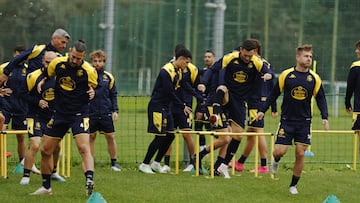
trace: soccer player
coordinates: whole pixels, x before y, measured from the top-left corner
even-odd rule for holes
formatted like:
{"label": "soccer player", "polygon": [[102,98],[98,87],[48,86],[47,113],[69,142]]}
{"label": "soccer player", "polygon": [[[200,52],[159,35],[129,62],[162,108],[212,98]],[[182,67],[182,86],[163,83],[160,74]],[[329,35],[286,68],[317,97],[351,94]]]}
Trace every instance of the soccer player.
{"label": "soccer player", "polygon": [[108,152],[110,156],[111,166],[112,171],[121,171],[120,167],[117,162],[117,146],[115,138],[115,130],[113,122],[118,120],[117,87],[116,89],[115,79],[111,73],[104,70],[105,65],[106,61],[106,53],[102,50],[96,50],[91,53],[90,57],[92,65],[96,70],[98,75],[98,85],[95,91],[95,97],[90,102],[90,143],[92,156],[94,156],[94,144],[96,137],[98,131],[105,135],[107,142],[108,148]]}
{"label": "soccer player", "polygon": [[20,54],[13,58],[10,62],[4,69],[3,74],[0,75],[0,84],[2,84],[8,80],[9,75],[18,64],[23,62],[27,60],[28,66],[28,71],[29,73],[37,69],[42,66],[42,58],[46,50],[47,51],[53,51],[57,53],[61,56],[60,52],[65,49],[70,38],[70,35],[63,29],[60,28],[55,30],[51,37],[51,41],[46,44],[36,45],[29,49],[25,50]]}
{"label": "soccer player", "polygon": [[[360,90],[359,85],[360,87],[360,60],[353,62],[350,68],[347,80],[347,86],[345,100],[345,104],[346,110],[348,113],[352,113],[352,117],[353,121],[352,120],[353,127],[352,125],[352,130],[355,130],[360,140]],[[355,47],[355,52],[357,56],[358,59],[360,59],[360,40],[356,42]],[[352,107],[351,103],[351,99],[353,95],[354,96],[353,107]],[[359,151],[360,149],[360,144],[359,146]]]}
{"label": "soccer player", "polygon": [[[245,126],[246,114],[245,103],[251,94],[253,89],[257,88],[256,75],[260,72],[264,74],[263,79],[264,80],[272,79],[271,71],[267,65],[259,57],[255,56],[256,52],[256,45],[252,40],[248,39],[243,42],[238,51],[233,52],[224,56],[216,62],[210,70],[219,72],[219,81],[213,101],[213,113],[210,117],[210,122],[215,121],[215,125],[219,117],[218,112],[223,107],[225,112],[227,112],[231,131],[235,133],[242,133]],[[215,165],[215,169],[226,178],[230,178],[228,171],[228,164],[236,152],[241,140],[241,136],[232,136],[231,141],[227,147],[223,146],[226,150],[226,156],[219,156],[217,162],[218,165]],[[200,152],[200,159],[208,153],[210,152],[208,148]],[[228,103],[223,105],[224,96],[228,94]],[[207,73],[205,73],[204,80],[206,80]]]}
{"label": "soccer player", "polygon": [[[26,99],[27,92],[26,85],[26,77],[29,72],[27,64],[23,61],[18,63],[16,67],[9,75],[7,83],[2,88],[8,93],[5,97],[1,98],[3,102],[2,111],[5,118],[3,129],[4,130],[8,128],[11,122],[11,129],[16,130],[27,130],[26,118],[28,111],[28,103]],[[17,142],[17,150],[20,164],[23,165],[26,151],[25,134],[16,134]],[[22,46],[17,46],[14,50],[13,56],[16,57],[26,49]],[[32,171],[37,174],[40,174],[40,172],[33,164]],[[6,64],[1,65],[2,68],[6,68],[9,63],[4,63]]]}
{"label": "soccer player", "polygon": [[324,91],[320,77],[310,69],[312,62],[313,50],[311,45],[303,45],[296,48],[296,66],[285,70],[281,73],[275,86],[271,92],[265,104],[259,111],[257,115],[257,120],[262,120],[266,111],[269,107],[278,97],[282,92],[284,93],[281,108],[281,117],[279,129],[277,133],[277,137],[273,154],[273,159],[270,167],[270,171],[272,174],[276,174],[278,169],[280,159],[285,155],[290,145],[294,142],[296,146],[295,151],[295,160],[292,177],[289,190],[291,194],[298,194],[297,186],[304,164],[304,156],[306,149],[311,143],[311,135],[310,129],[312,116],[311,107],[311,100],[314,96],[321,114],[324,130],[329,130],[327,104]]}
{"label": "soccer player", "polygon": [[[23,176],[20,182],[21,185],[26,185],[30,183],[30,176],[31,168],[34,163],[36,154],[40,147],[41,138],[43,135],[46,125],[51,118],[54,112],[54,95],[55,79],[53,78],[46,81],[42,88],[43,93],[41,95],[37,90],[37,86],[45,77],[45,72],[49,64],[53,59],[57,57],[56,53],[52,51],[46,51],[42,59],[43,63],[43,67],[34,71],[27,75],[26,85],[28,91],[28,95],[26,99],[29,105],[29,109],[27,117],[27,121],[29,142],[29,149],[25,155],[24,164],[24,171]],[[54,167],[51,176],[52,179],[61,182],[66,181],[56,172],[57,168],[57,163],[59,159],[60,143],[55,149],[53,155],[53,160]]]}
{"label": "soccer player", "polygon": [[[260,78],[256,79],[256,82],[259,82],[261,88],[256,88],[251,96],[247,101],[248,123],[247,132],[255,132],[264,133],[264,120],[256,121],[257,111],[259,109],[259,105],[264,105],[266,101],[268,95],[272,89],[274,85],[273,80],[274,76],[269,80],[261,80]],[[258,136],[258,144],[260,156],[260,166],[258,169],[258,173],[268,173],[269,170],[267,164],[267,151],[266,136]],[[235,163],[235,169],[240,172],[244,170],[244,164],[246,160],[249,156],[252,150],[255,143],[255,136],[247,136],[246,144],[242,154],[240,158]],[[265,62],[263,63],[268,63],[265,59],[261,58],[261,50],[261,44],[259,40],[255,39],[251,39],[256,45],[256,56],[259,57]],[[276,104],[276,100],[271,106],[272,113],[272,117],[275,118],[278,116]],[[260,77],[262,76],[259,72],[256,77]],[[266,65],[271,68],[270,64]],[[230,166],[232,162],[228,165]]]}
{"label": "soccer player", "polygon": [[41,187],[31,194],[36,195],[52,194],[51,183],[51,174],[53,167],[53,159],[52,155],[61,140],[69,129],[71,129],[77,147],[82,159],[82,165],[86,181],[86,194],[91,195],[94,188],[94,183],[93,179],[94,173],[94,161],[90,151],[89,124],[89,100],[93,99],[95,94],[94,88],[97,86],[97,75],[96,71],[88,62],[84,61],[86,54],[86,46],[84,41],[78,40],[69,48],[68,56],[55,58],[49,65],[47,71],[47,78],[51,78],[55,77],[55,112],[52,119],[48,123],[43,138],[43,142],[41,148],[41,170],[43,181]]}
{"label": "soccer player", "polygon": [[[181,80],[178,87],[175,92],[176,96],[189,107],[192,108],[193,102],[193,96],[199,100],[204,102],[204,99],[201,94],[193,88],[199,83],[198,69],[195,65],[190,62],[187,67],[180,72],[181,76]],[[193,118],[191,114],[185,115],[183,111],[183,107],[178,105],[172,105],[171,110],[173,115],[174,123],[174,128],[178,128],[183,131],[188,131],[192,129]],[[183,133],[182,135],[187,146],[189,156],[190,164],[183,170],[188,173],[193,168],[194,162],[195,149],[194,142],[191,135],[187,133]],[[172,148],[171,144],[164,156],[165,164],[163,167],[163,171],[170,172],[170,156]],[[181,49],[186,49],[185,45],[179,44],[175,46],[174,55],[173,61],[175,57],[175,53]]]}
{"label": "soccer player", "polygon": [[[155,136],[153,140],[149,145],[148,149],[143,162],[139,165],[139,171],[149,174],[154,174],[154,171],[160,173],[166,173],[161,166],[160,162],[171,144],[175,136],[174,133],[174,121],[171,109],[171,105],[180,105],[183,109],[183,113],[187,115],[192,113],[191,109],[176,96],[175,91],[179,87],[180,79],[179,81],[180,71],[186,68],[190,62],[192,57],[191,53],[189,50],[182,48],[175,53],[175,60],[164,65],[161,69],[157,77],[148,107],[148,133],[152,134]],[[151,158],[157,153],[154,161],[150,164]]]}
{"label": "soccer player", "polygon": [[[210,130],[210,126],[208,121],[206,117],[206,108],[205,103],[204,105],[202,101],[197,101],[197,104],[195,112],[195,125],[194,127],[196,131],[202,131],[205,127],[205,129]],[[215,62],[215,56],[214,52],[210,50],[206,50],[204,54],[204,61],[205,65],[206,66],[201,69],[199,69],[200,81],[206,70],[210,68]],[[204,135],[200,135],[200,151],[206,147],[206,140]],[[203,95],[206,99],[208,92],[208,90],[203,93]]]}

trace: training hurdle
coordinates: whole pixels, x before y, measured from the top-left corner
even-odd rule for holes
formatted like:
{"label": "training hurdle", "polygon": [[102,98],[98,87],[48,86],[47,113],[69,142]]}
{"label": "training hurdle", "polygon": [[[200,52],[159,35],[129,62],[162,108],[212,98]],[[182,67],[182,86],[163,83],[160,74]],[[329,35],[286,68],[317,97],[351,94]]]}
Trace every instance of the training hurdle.
{"label": "training hurdle", "polygon": [[357,160],[357,155],[358,151],[357,147],[358,143],[358,138],[357,131],[351,130],[311,130],[311,134],[313,135],[320,134],[336,134],[349,135],[353,135],[353,144],[354,142],[353,149],[353,170],[356,170]]}
{"label": "training hurdle", "polygon": [[[61,142],[61,158],[58,163],[59,169],[59,171],[61,167],[61,174],[66,177],[70,177],[70,166],[71,138],[71,134],[68,132],[64,138]],[[0,176],[7,178],[7,155],[6,157],[7,150],[7,135],[10,134],[26,134],[29,132],[26,130],[8,130],[4,131],[0,131],[0,157],[1,161],[0,166]]]}
{"label": "training hurdle", "polygon": [[0,157],[1,161],[0,168],[1,166],[0,174],[2,177],[7,178],[7,155],[6,157],[7,149],[7,134],[27,134],[27,130],[8,130],[4,131],[1,131],[0,134]]}
{"label": "training hurdle", "polygon": [[[175,173],[178,174],[179,172],[179,136],[185,133],[188,134],[195,134],[196,136],[195,148],[196,160],[196,171],[195,175],[199,177],[199,135],[210,135],[210,172],[211,178],[214,178],[214,136],[256,136],[255,141],[255,171],[254,176],[257,177],[258,175],[258,159],[259,155],[258,148],[258,136],[271,136],[271,152],[273,151],[274,141],[273,134],[271,133],[265,133],[249,132],[235,133],[227,132],[205,131],[177,131],[176,133],[175,142],[175,146],[176,150],[175,151],[176,155],[175,166]],[[232,175],[236,174],[235,173],[235,167],[232,167]],[[235,166],[235,160],[233,157],[232,163],[233,161],[233,166]]]}

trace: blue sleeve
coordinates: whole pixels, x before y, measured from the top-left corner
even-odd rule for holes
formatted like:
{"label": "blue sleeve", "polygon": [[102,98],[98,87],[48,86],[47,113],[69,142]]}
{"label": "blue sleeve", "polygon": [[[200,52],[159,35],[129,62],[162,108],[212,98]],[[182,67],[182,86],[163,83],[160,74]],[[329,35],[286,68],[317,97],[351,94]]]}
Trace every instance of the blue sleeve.
{"label": "blue sleeve", "polygon": [[321,113],[322,119],[328,119],[328,112],[327,103],[324,90],[323,86],[321,84],[321,86],[318,93],[317,94],[315,98],[317,103],[317,105]]}
{"label": "blue sleeve", "polygon": [[10,60],[9,64],[4,68],[3,72],[5,75],[9,75],[13,70],[15,68],[22,62],[26,60],[27,60],[28,56],[32,53],[33,48],[32,48],[24,51],[20,54]]}

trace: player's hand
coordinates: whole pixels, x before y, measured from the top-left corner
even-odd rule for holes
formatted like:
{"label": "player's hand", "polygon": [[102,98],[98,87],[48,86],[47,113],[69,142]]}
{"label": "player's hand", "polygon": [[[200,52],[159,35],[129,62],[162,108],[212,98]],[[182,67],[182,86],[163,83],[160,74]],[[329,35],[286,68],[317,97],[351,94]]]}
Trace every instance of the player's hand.
{"label": "player's hand", "polygon": [[273,112],[271,113],[272,117],[273,118],[277,118],[278,116],[278,112]]}
{"label": "player's hand", "polygon": [[118,119],[118,113],[117,112],[113,112],[112,115],[112,117],[113,121],[117,121]]}
{"label": "player's hand", "polygon": [[11,88],[0,88],[0,95],[3,96],[11,96],[9,95],[13,92]]}
{"label": "player's hand", "polygon": [[206,88],[207,87],[203,84],[199,84],[197,87],[197,89],[201,92],[205,92]]}
{"label": "player's hand", "polygon": [[89,99],[92,100],[93,99],[95,95],[95,91],[92,87],[91,85],[87,85],[89,86],[89,90],[87,92],[89,95]]}
{"label": "player's hand", "polygon": [[42,87],[44,84],[47,78],[45,77],[38,83],[37,88],[37,90],[39,94],[42,92]]}
{"label": "player's hand", "polygon": [[192,109],[189,107],[185,105],[184,110],[185,115],[190,115],[192,113]]}
{"label": "player's hand", "polygon": [[325,131],[329,130],[329,124],[327,119],[323,119],[322,122],[323,126]]}
{"label": "player's hand", "polygon": [[263,78],[264,81],[271,80],[272,79],[272,75],[270,73],[266,73],[260,78]]}
{"label": "player's hand", "polygon": [[38,106],[43,109],[48,108],[48,102],[44,100],[40,100]]}
{"label": "player's hand", "polygon": [[264,113],[262,112],[258,112],[257,114],[256,121],[262,120],[264,117]]}
{"label": "player's hand", "polygon": [[352,113],[352,107],[348,107],[347,109],[346,107],[346,112],[348,113]]}
{"label": "player's hand", "polygon": [[8,76],[5,74],[1,74],[0,77],[0,85],[2,85],[8,80]]}

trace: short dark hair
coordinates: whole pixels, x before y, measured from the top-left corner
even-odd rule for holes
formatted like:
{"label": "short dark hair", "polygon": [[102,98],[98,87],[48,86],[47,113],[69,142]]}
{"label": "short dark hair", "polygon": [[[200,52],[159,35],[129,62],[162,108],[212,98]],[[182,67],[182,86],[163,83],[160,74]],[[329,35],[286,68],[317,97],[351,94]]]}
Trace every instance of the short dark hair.
{"label": "short dark hair", "polygon": [[261,54],[261,42],[257,39],[250,39],[252,42],[253,40],[253,42],[256,46],[257,52],[260,56]]}
{"label": "short dark hair", "polygon": [[257,47],[253,40],[252,39],[248,39],[244,41],[240,47],[247,50],[248,51],[250,51],[256,49]]}
{"label": "short dark hair", "polygon": [[186,49],[186,47],[182,44],[178,44],[175,46],[174,53],[175,53],[181,49]]}
{"label": "short dark hair", "polygon": [[192,54],[191,53],[188,49],[184,48],[181,48],[183,49],[179,49],[176,53],[175,51],[175,59],[177,59],[182,56],[188,58],[192,59],[190,58],[192,58]]}
{"label": "short dark hair", "polygon": [[15,51],[20,52],[25,51],[25,46],[23,45],[18,45],[14,48],[14,52],[17,52]]}
{"label": "short dark hair", "polygon": [[358,48],[360,47],[360,40],[356,42],[355,47]]}
{"label": "short dark hair", "polygon": [[85,41],[81,39],[80,39],[75,42],[74,43],[72,46],[73,49],[74,47],[76,51],[81,52],[86,52],[86,48],[87,50],[86,46]]}
{"label": "short dark hair", "polygon": [[209,49],[204,52],[206,53],[211,53],[215,58],[215,53],[211,50]]}

